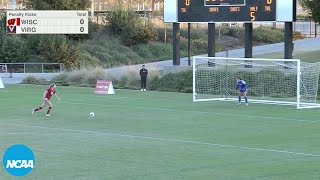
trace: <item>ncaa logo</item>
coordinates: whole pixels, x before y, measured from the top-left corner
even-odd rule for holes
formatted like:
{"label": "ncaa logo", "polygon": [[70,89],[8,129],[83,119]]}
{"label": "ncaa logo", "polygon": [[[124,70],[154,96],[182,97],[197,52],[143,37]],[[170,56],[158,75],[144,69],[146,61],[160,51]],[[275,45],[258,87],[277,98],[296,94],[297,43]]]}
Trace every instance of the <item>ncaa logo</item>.
{"label": "ncaa logo", "polygon": [[34,155],[31,149],[24,145],[20,144],[16,144],[8,148],[5,153],[3,157],[3,165],[7,172],[14,176],[24,176],[31,172],[34,167],[34,163],[35,159],[34,160]]}

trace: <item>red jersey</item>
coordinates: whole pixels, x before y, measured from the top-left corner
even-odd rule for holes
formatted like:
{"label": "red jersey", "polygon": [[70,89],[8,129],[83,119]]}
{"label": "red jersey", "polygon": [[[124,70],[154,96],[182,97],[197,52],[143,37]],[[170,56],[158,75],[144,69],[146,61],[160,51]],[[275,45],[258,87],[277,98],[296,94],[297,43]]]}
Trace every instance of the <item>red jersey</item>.
{"label": "red jersey", "polygon": [[48,89],[47,89],[45,97],[46,98],[49,100],[50,100],[51,96],[56,93],[54,88],[50,88]]}

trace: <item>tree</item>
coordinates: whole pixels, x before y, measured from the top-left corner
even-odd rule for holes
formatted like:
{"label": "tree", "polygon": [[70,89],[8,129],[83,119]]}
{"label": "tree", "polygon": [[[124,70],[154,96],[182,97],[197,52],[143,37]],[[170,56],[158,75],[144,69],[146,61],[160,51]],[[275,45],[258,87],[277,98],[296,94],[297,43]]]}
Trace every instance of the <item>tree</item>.
{"label": "tree", "polygon": [[[25,59],[28,55],[28,47],[26,43],[23,39],[18,36],[14,35],[10,36],[4,36],[3,41],[2,39],[2,44],[0,52],[1,56],[1,62],[6,63],[17,63],[25,61],[27,59]],[[10,69],[10,73],[12,74],[13,68],[11,65],[7,67]]]}
{"label": "tree", "polygon": [[3,39],[1,51],[2,56],[5,63],[17,63],[22,61],[25,60],[25,59],[28,54],[28,47],[26,43],[23,39],[18,36],[14,35],[10,36],[5,36]]}
{"label": "tree", "polygon": [[120,5],[116,7],[104,17],[107,23],[106,27],[106,31],[110,33],[115,36],[119,36],[124,44],[129,46],[133,46],[139,44],[144,44],[149,42],[155,40],[156,36],[157,36],[156,31],[151,23],[147,21],[145,21],[137,14],[133,11],[131,7],[126,8]]}
{"label": "tree", "polygon": [[91,0],[28,0],[26,4],[27,4],[28,9],[41,10],[84,10],[90,7],[91,3]]}
{"label": "tree", "polygon": [[304,9],[307,9],[309,12],[312,20],[313,20],[318,23],[320,23],[320,0],[299,0]]}
{"label": "tree", "polygon": [[5,31],[6,25],[6,13],[1,13],[0,16],[0,29],[1,31]]}
{"label": "tree", "polygon": [[[5,35],[6,21],[6,14],[1,14],[0,17],[0,53],[1,51],[2,49],[3,40]],[[0,54],[0,59],[2,59],[2,54],[1,52]]]}
{"label": "tree", "polygon": [[39,55],[50,62],[57,63],[63,63],[67,69],[70,69],[76,66],[78,61],[78,55],[79,51],[72,45],[72,41],[67,38],[66,36],[62,35],[39,35],[38,37],[39,39],[33,44],[36,44],[36,50]]}

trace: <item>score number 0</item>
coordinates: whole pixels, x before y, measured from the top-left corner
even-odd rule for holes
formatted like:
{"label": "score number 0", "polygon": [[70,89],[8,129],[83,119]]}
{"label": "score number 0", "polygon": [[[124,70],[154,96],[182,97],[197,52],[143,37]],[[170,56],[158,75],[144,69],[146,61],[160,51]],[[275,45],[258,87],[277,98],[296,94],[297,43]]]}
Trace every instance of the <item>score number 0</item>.
{"label": "score number 0", "polygon": [[[84,23],[84,19],[80,19],[80,24],[83,25]],[[84,27],[80,27],[80,32],[84,32]]]}
{"label": "score number 0", "polygon": [[[255,11],[251,11],[250,13],[251,21],[255,21],[256,20]],[[266,0],[267,4],[270,5],[272,4],[272,0]]]}

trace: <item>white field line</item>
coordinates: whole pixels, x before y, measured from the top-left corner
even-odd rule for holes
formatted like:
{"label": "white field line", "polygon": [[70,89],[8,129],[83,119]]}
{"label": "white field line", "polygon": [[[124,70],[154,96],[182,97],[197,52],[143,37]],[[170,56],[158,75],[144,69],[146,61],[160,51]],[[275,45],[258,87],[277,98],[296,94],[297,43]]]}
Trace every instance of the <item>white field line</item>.
{"label": "white field line", "polygon": [[122,105],[106,104],[102,104],[84,103],[87,101],[79,101],[79,100],[76,102],[68,102],[62,101],[59,103],[63,104],[82,105],[100,106],[113,107],[127,108],[142,109],[155,110],[173,112],[193,113],[210,114],[227,116],[242,117],[250,118],[265,119],[281,120],[288,121],[304,122],[315,123],[316,123],[320,122],[320,121],[306,120],[297,119],[283,118],[276,117],[260,116],[247,115],[235,114],[222,113],[214,112],[197,111],[191,110],[190,111],[186,110],[179,110],[163,108],[146,107],[142,106],[130,106]]}
{"label": "white field line", "polygon": [[2,135],[30,135],[35,134],[37,133],[31,132],[22,132],[20,133],[0,133]]}
{"label": "white field line", "polygon": [[225,148],[230,148],[247,150],[256,151],[260,151],[276,153],[283,154],[287,154],[303,156],[320,157],[320,154],[305,153],[301,152],[297,152],[281,150],[271,149],[261,148],[242,146],[234,145],[211,143],[196,141],[184,140],[174,139],[155,137],[141,136],[137,135],[121,134],[116,133],[100,132],[84,130],[72,129],[63,128],[59,128],[40,126],[27,125],[15,124],[0,123],[0,125],[5,126],[13,126],[27,128],[37,128],[42,129],[53,130],[69,132],[83,133],[99,135],[114,136],[122,137],[127,138],[133,138],[150,140],[167,141],[169,142],[184,143],[194,144],[201,145],[213,146]]}

